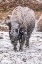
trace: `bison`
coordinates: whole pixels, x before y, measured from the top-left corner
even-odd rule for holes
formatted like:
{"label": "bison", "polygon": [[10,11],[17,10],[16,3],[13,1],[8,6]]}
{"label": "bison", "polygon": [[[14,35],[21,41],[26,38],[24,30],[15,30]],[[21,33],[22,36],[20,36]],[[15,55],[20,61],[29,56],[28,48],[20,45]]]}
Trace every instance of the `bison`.
{"label": "bison", "polygon": [[35,26],[35,15],[33,10],[27,7],[24,7],[18,6],[13,10],[12,15],[10,19],[10,22],[8,22],[9,30],[9,34],[11,42],[14,44],[14,50],[17,50],[16,46],[18,41],[19,41],[20,45],[19,50],[22,50],[23,49],[23,45],[26,40],[26,46],[30,47],[29,46],[29,39],[32,32]]}

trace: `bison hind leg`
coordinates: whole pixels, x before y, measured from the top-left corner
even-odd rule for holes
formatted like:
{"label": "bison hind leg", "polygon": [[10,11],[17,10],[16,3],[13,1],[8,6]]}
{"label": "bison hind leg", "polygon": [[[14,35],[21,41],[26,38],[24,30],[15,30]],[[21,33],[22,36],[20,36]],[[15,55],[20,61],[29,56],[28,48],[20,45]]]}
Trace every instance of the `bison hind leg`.
{"label": "bison hind leg", "polygon": [[26,46],[30,47],[29,46],[29,39],[34,28],[35,27],[33,26],[34,27],[30,26],[28,27],[27,28],[27,33],[26,42]]}

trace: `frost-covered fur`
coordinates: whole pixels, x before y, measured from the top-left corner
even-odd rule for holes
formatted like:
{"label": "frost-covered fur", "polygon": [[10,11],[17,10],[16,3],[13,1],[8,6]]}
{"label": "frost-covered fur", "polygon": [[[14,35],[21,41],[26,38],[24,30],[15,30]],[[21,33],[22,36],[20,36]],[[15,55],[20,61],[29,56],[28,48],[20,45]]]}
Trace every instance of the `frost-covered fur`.
{"label": "frost-covered fur", "polygon": [[[29,25],[30,24],[32,20],[32,23],[35,19],[35,15],[33,10],[27,7],[23,7],[19,6],[15,8],[12,13],[12,17],[11,20],[13,25],[14,21],[18,22],[17,21],[20,23],[22,23],[22,21],[25,26],[26,28],[28,23]],[[30,22],[28,22],[28,21],[29,21]]]}
{"label": "frost-covered fur", "polygon": [[42,15],[41,15],[37,22],[37,26],[35,27],[37,27],[37,31],[41,31],[42,33]]}
{"label": "frost-covered fur", "polygon": [[[12,16],[10,20],[12,21],[10,23],[11,23],[11,32],[10,32],[10,35],[11,35],[11,40],[13,40],[13,43],[14,41],[16,42],[16,39],[18,39],[18,35],[19,35],[19,30],[22,29],[21,34],[22,35],[22,32],[23,32],[23,34],[24,34],[23,37],[24,37],[26,31],[27,32],[27,37],[26,37],[26,45],[29,46],[29,39],[32,32],[34,28],[35,25],[35,14],[34,14],[34,11],[31,9],[27,7],[21,7],[21,6],[16,7],[15,9],[13,10],[13,12],[12,12]],[[23,40],[22,39],[18,41],[20,42],[20,49],[22,49],[23,46],[23,43],[24,43],[24,38],[23,38]],[[18,32],[16,32],[16,29],[18,29]],[[21,36],[22,37],[22,36]],[[16,49],[16,48],[15,48]]]}

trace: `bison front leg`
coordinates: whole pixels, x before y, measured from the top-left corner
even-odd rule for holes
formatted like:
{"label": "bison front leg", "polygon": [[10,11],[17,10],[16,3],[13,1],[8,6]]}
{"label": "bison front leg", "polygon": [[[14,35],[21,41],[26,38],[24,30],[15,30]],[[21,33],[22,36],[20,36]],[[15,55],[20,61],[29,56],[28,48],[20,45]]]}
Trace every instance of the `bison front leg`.
{"label": "bison front leg", "polygon": [[13,44],[15,52],[16,50],[17,52],[17,46],[16,48],[17,44],[17,41],[13,42],[15,41],[11,41],[12,45]]}
{"label": "bison front leg", "polygon": [[23,46],[25,41],[25,36],[23,34],[21,39],[19,39],[20,46],[19,50],[23,50]]}
{"label": "bison front leg", "polygon": [[17,46],[17,42],[15,42],[14,45],[14,50],[17,51],[17,47],[15,46]]}
{"label": "bison front leg", "polygon": [[20,49],[22,52],[23,48],[24,40],[21,40],[19,41],[20,45],[19,51]]}
{"label": "bison front leg", "polygon": [[29,49],[29,38],[30,38],[27,34],[26,41],[26,45]]}

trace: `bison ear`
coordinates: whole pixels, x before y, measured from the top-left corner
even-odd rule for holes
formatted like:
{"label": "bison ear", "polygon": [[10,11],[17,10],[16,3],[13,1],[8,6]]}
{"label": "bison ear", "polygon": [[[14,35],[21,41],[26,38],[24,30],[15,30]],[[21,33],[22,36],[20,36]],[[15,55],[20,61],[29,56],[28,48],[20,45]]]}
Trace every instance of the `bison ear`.
{"label": "bison ear", "polygon": [[8,26],[11,25],[11,24],[10,20],[9,22],[6,22],[7,27]]}

